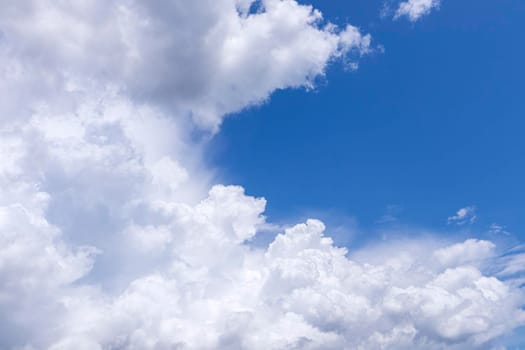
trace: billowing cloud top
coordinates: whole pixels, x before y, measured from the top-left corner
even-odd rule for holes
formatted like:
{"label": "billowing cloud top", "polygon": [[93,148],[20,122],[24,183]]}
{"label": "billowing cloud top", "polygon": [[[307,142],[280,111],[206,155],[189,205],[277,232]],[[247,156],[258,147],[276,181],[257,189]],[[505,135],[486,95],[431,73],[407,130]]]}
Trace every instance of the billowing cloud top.
{"label": "billowing cloud top", "polygon": [[[311,86],[333,58],[368,52],[371,38],[350,25],[342,29],[322,20],[321,12],[292,0],[238,1],[86,1],[4,1],[0,15],[0,91],[3,97],[0,108],[0,349],[393,349],[491,348],[502,335],[525,323],[523,292],[514,276],[520,272],[519,254],[498,259],[496,248],[490,241],[471,240],[449,246],[428,241],[395,246],[366,248],[352,254],[334,245],[321,222],[313,219],[285,230],[266,248],[246,244],[264,223],[265,199],[248,196],[240,186],[211,185],[214,178],[201,159],[202,146],[190,137],[195,126],[216,132],[223,117],[266,99],[277,89]],[[498,272],[487,268],[487,261],[497,259]]]}
{"label": "billowing cloud top", "polygon": [[[224,116],[265,100],[274,90],[292,87],[311,86],[315,78],[321,75],[330,60],[354,50],[357,54],[368,52],[371,37],[362,34],[351,24],[342,29],[324,21],[320,12],[309,6],[300,5],[295,1],[268,0],[260,1],[209,0],[199,1],[111,1],[58,2],[54,1],[7,1],[1,13],[3,48],[16,55],[15,62],[8,62],[12,70],[23,70],[18,75],[39,75],[40,87],[26,86],[40,91],[44,95],[61,83],[75,84],[84,79],[113,84],[135,100],[158,103],[182,114],[191,114],[195,122],[206,128],[216,128]],[[34,80],[27,77],[17,84],[30,83]]]}

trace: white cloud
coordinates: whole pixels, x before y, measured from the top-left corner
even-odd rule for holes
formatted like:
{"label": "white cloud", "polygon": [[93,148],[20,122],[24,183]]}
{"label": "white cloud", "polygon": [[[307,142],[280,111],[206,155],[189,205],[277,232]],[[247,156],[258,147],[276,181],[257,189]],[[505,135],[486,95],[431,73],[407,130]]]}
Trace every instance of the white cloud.
{"label": "white cloud", "polygon": [[[415,242],[416,249],[408,252],[407,245],[392,245],[371,258],[371,248],[349,254],[324,234],[324,225],[315,219],[285,230],[267,247],[255,248],[245,243],[255,236],[259,228],[274,227],[264,219],[265,199],[248,196],[241,187],[213,185],[213,173],[202,161],[203,146],[191,139],[194,123],[213,131],[227,114],[263,101],[276,89],[311,85],[330,61],[354,51],[366,53],[370,40],[350,26],[340,30],[322,22],[320,12],[291,0],[266,0],[257,12],[249,11],[252,1],[149,2],[89,0],[72,3],[40,1],[3,2],[0,17],[0,92],[11,97],[0,102],[0,349],[295,349],[384,348],[441,349],[485,348],[498,341],[499,337],[525,322],[523,291],[515,284],[486,272],[484,262],[496,250],[492,243],[473,240],[450,246],[439,246],[434,242]],[[510,266],[504,258],[499,271]]]}
{"label": "white cloud", "polygon": [[497,275],[506,277],[510,276],[514,276],[514,280],[516,280],[518,285],[524,285],[525,281],[525,245],[520,245],[515,247],[509,251],[500,259],[502,267]]}
{"label": "white cloud", "polygon": [[494,223],[490,225],[488,233],[495,235],[510,235],[510,234],[509,230],[508,232],[505,226],[497,224],[498,223]]}
{"label": "white cloud", "polygon": [[495,245],[488,241],[483,241],[472,239],[470,239],[460,244],[457,244],[444,248],[436,250],[434,254],[438,261],[445,266],[451,266],[474,262],[479,264],[479,262],[495,255]]}
{"label": "white cloud", "polygon": [[[525,253],[523,252],[519,254],[514,254],[507,257],[506,256],[505,267],[500,273],[501,277],[502,276],[514,275],[519,273],[523,274],[525,271]],[[523,284],[525,281],[522,280]]]}
{"label": "white cloud", "polygon": [[[50,93],[61,85],[84,84],[86,79],[108,82],[117,86],[135,99],[162,104],[182,114],[188,114],[202,127],[216,129],[224,116],[265,100],[277,89],[312,86],[316,77],[323,75],[326,65],[333,59],[352,51],[366,54],[370,45],[370,36],[361,34],[354,26],[339,28],[323,20],[321,13],[310,6],[300,5],[294,0],[260,0],[260,11],[253,13],[241,12],[255,1],[211,0],[189,2],[180,0],[167,2],[155,1],[112,1],[85,1],[68,4],[54,1],[19,1],[5,3],[0,18],[4,44],[9,51],[17,53],[17,60],[8,62],[5,75],[12,79],[6,83],[34,92],[47,101],[51,98]],[[36,73],[41,86],[36,86],[32,77]],[[12,112],[14,107],[8,102],[6,109]],[[21,65],[20,59],[26,60],[29,64]],[[34,69],[35,65],[43,69]]]}
{"label": "white cloud", "polygon": [[396,19],[405,16],[411,21],[414,22],[421,18],[423,16],[429,14],[433,10],[439,8],[441,0],[406,0],[408,1],[401,2],[395,13],[394,18]]}
{"label": "white cloud", "polygon": [[456,212],[456,215],[448,217],[447,221],[448,221],[449,224],[453,224],[462,225],[469,223],[474,223],[477,219],[476,212],[476,208],[472,206],[468,206],[460,209]]}

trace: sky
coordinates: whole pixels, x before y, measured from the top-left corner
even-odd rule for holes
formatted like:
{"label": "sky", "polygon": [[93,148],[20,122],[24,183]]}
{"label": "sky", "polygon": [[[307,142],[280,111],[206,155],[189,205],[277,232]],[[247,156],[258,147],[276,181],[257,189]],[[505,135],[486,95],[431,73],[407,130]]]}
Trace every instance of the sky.
{"label": "sky", "polygon": [[213,140],[215,149],[212,159],[219,169],[257,195],[264,195],[269,201],[267,215],[277,220],[286,220],[288,215],[307,216],[313,211],[329,216],[332,211],[356,218],[364,231],[375,231],[383,216],[393,214],[399,223],[448,231],[447,218],[459,208],[473,206],[479,214],[475,224],[469,227],[472,234],[485,235],[493,223],[504,226],[520,240],[525,229],[522,217],[525,195],[523,153],[525,149],[523,92],[525,47],[522,43],[524,5],[519,1],[483,2],[467,1],[444,2],[438,10],[414,23],[401,19],[394,21],[376,15],[382,2],[336,1],[318,5],[328,18],[336,18],[340,21],[350,20],[373,33],[376,45],[382,45],[385,50],[362,58],[359,70],[348,72],[340,62],[332,64],[323,80],[314,91],[290,90],[276,92],[269,103],[242,112],[225,122],[220,135]]}
{"label": "sky", "polygon": [[195,349],[491,349],[525,349],[525,225],[521,215],[525,207],[523,115],[524,48],[525,4],[517,1],[388,0],[348,1],[247,0],[151,1],[124,0],[63,2],[51,1],[0,1],[0,137],[0,350]]}

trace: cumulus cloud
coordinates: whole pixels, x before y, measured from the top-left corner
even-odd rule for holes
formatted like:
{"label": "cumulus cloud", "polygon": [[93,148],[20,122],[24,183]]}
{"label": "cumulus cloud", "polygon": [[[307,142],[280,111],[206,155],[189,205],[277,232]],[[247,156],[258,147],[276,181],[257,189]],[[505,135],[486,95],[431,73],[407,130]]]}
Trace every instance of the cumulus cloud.
{"label": "cumulus cloud", "polygon": [[276,89],[312,86],[331,60],[368,52],[371,38],[350,25],[341,29],[324,21],[319,11],[291,0],[241,1],[75,1],[3,1],[0,16],[0,90],[5,97],[0,105],[0,349],[274,349],[487,348],[498,343],[499,338],[525,322],[523,290],[508,277],[515,260],[501,259],[498,272],[487,271],[485,261],[495,258],[496,247],[491,242],[475,240],[449,245],[418,241],[413,252],[404,245],[387,246],[378,257],[368,248],[353,253],[334,245],[321,222],[313,219],[280,232],[267,248],[248,244],[262,227],[273,227],[264,217],[266,200],[246,195],[242,187],[214,185],[213,173],[201,159],[206,146],[194,138],[195,127],[216,132],[224,116],[265,100]]}
{"label": "cumulus cloud", "polygon": [[476,208],[472,206],[468,206],[460,209],[456,212],[456,215],[450,216],[447,220],[449,224],[453,224],[462,225],[469,223],[474,223],[477,219],[476,212]]}
{"label": "cumulus cloud", "polygon": [[394,15],[395,19],[406,16],[412,23],[418,20],[423,16],[429,14],[433,10],[439,8],[441,0],[408,0],[400,3]]}
{"label": "cumulus cloud", "polygon": [[[16,82],[8,82],[27,89],[32,89],[44,99],[50,99],[49,91],[60,85],[78,84],[81,78],[108,81],[122,89],[135,100],[152,101],[191,116],[193,121],[206,128],[216,129],[224,116],[265,100],[276,89],[312,86],[316,77],[323,75],[326,65],[334,58],[354,52],[358,55],[369,51],[370,37],[351,25],[341,28],[324,21],[321,12],[292,0],[237,1],[231,0],[179,1],[125,1],[113,0],[68,3],[51,1],[5,1],[0,19],[2,26],[4,48],[18,54],[16,60],[9,63],[5,73]],[[259,4],[258,11],[250,12],[246,9],[255,3]],[[36,72],[40,85],[36,88],[31,77]],[[29,65],[21,65],[20,58],[28,61]],[[35,65],[42,69],[33,71]]]}

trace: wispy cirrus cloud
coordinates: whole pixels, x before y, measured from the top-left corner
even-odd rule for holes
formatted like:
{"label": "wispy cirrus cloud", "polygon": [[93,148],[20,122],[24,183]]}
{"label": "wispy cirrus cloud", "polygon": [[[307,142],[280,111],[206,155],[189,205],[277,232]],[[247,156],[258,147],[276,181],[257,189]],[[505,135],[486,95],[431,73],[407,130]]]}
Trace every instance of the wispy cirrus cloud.
{"label": "wispy cirrus cloud", "polygon": [[505,226],[496,223],[492,223],[489,228],[489,233],[495,235],[510,235],[510,233]]}
{"label": "wispy cirrus cloud", "polygon": [[477,220],[476,209],[474,206],[468,206],[458,210],[455,215],[448,217],[447,221],[449,224],[453,224],[462,225],[469,223],[473,223]]}

